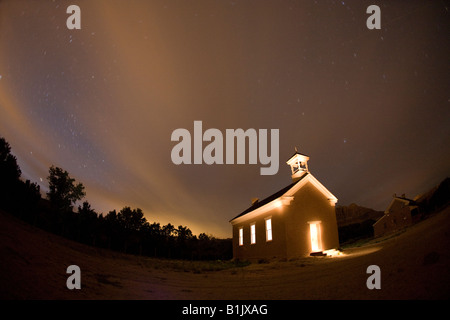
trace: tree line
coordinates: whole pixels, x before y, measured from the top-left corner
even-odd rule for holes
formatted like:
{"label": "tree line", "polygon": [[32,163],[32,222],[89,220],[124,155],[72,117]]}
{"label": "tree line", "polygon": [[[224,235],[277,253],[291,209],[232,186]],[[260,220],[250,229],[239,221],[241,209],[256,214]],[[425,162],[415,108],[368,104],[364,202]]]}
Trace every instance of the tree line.
{"label": "tree line", "polygon": [[181,226],[176,227],[170,223],[163,225],[156,222],[150,223],[145,217],[143,211],[139,208],[124,207],[120,211],[112,210],[106,214],[98,213],[93,209],[88,201],[84,201],[75,210],[74,205],[83,199],[86,195],[84,186],[69,175],[64,169],[54,166],[50,167],[47,179],[49,188],[45,198],[42,197],[39,185],[29,180],[23,181],[21,177],[21,171],[16,158],[11,152],[10,144],[0,136],[0,209],[11,213],[35,226],[70,239],[86,244],[127,253],[156,257],[198,260],[227,260],[232,258],[232,245],[230,239],[219,239],[205,233],[195,236],[187,226]]}

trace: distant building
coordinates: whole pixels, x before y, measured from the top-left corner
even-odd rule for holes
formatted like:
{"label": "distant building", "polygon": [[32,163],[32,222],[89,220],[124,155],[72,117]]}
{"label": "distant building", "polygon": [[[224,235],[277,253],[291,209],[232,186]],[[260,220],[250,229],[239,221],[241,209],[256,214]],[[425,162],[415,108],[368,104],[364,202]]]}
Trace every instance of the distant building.
{"label": "distant building", "polygon": [[336,197],[319,182],[308,170],[308,156],[296,152],[287,162],[291,169],[293,182],[291,184],[263,200],[252,199],[252,205],[230,221],[233,229],[233,255],[235,259],[247,259],[252,260],[266,258],[286,258],[298,256],[304,256],[330,249],[335,249],[339,247],[338,231],[335,212]]}
{"label": "distant building", "polygon": [[394,195],[393,199],[388,207],[385,211],[384,215],[373,225],[374,231],[374,236],[376,237],[391,233],[397,231],[413,224],[415,220],[419,218],[419,208],[415,201],[407,198],[403,195],[400,197]]}

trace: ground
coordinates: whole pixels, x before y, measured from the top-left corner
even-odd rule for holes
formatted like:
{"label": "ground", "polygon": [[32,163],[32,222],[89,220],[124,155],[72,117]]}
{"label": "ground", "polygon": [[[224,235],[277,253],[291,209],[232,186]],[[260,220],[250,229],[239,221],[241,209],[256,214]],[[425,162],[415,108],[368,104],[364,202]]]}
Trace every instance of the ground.
{"label": "ground", "polygon": [[[450,299],[450,278],[448,272],[450,264],[450,208],[448,208],[401,232],[344,250],[344,255],[336,257],[309,257],[227,268],[227,263],[170,261],[123,254],[76,243],[33,227],[4,212],[0,212],[0,299],[216,299],[225,300],[248,299],[405,299]],[[81,290],[69,290],[66,286],[66,268],[73,263],[81,268]],[[369,265],[379,265],[381,272],[381,289],[369,290],[365,284],[369,276],[366,272]]]}

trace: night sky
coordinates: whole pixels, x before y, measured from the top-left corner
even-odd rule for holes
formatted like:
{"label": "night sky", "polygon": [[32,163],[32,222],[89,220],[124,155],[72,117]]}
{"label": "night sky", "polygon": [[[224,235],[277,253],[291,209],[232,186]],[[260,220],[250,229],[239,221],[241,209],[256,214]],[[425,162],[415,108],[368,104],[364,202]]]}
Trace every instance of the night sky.
{"label": "night sky", "polygon": [[[204,232],[220,237],[231,237],[231,226],[228,221],[247,208],[254,197],[263,198],[290,184],[290,168],[284,163],[294,152],[294,147],[310,156],[310,172],[337,197],[341,206],[353,203],[384,211],[394,193],[413,197],[440,182],[450,173],[450,7],[443,1],[149,1],[84,1],[80,0],[58,1],[5,0],[0,2],[0,134],[9,142],[22,170],[22,177],[40,184],[43,195],[47,189],[48,168],[52,165],[60,166],[86,186],[86,199],[99,214],[127,206],[142,208],[148,221],[188,226],[195,235]],[[279,172],[271,176],[260,175],[260,165],[176,165],[171,162],[172,132],[178,128],[186,128],[192,133],[195,120],[202,120],[204,129],[280,129]],[[380,5],[382,30],[368,30],[366,8],[372,4]],[[81,30],[68,30],[66,8],[72,4],[81,7]]]}

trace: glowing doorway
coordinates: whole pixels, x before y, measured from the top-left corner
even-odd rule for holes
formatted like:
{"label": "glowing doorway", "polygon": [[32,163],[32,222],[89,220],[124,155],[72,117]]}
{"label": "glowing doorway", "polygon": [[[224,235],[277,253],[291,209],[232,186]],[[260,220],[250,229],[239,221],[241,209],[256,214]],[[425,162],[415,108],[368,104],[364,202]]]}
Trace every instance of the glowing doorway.
{"label": "glowing doorway", "polygon": [[310,226],[311,249],[312,252],[318,252],[322,251],[321,237],[320,222],[321,221],[317,221],[313,222],[309,222]]}

